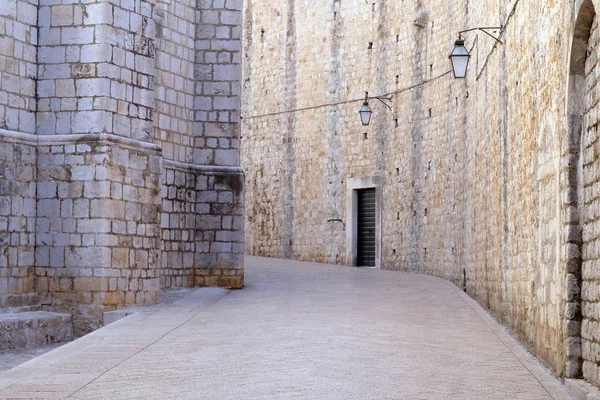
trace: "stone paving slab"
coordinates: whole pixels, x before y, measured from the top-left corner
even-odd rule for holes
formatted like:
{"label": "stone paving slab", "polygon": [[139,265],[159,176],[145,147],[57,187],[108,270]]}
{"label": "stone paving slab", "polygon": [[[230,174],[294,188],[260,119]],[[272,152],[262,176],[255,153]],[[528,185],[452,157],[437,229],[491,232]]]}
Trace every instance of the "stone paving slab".
{"label": "stone paving slab", "polygon": [[0,398],[85,399],[381,399],[490,399],[557,400],[570,399],[571,395],[559,381],[522,347],[476,303],[449,282],[425,276],[248,257],[246,261],[247,287],[240,291],[205,289],[192,291],[189,295],[154,313],[134,314],[0,375]]}
{"label": "stone paving slab", "polygon": [[58,343],[49,345],[32,348],[0,351],[0,372],[11,369],[25,362],[42,355],[57,348],[66,344],[66,341],[61,343]]}

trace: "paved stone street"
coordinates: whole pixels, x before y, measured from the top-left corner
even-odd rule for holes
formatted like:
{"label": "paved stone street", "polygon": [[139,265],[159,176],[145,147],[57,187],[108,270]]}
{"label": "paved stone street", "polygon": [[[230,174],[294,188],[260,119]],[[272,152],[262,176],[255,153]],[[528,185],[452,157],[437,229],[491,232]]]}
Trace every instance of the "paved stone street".
{"label": "paved stone street", "polygon": [[426,276],[249,257],[246,261],[246,285],[245,290],[199,289],[157,311],[135,314],[19,366],[0,375],[0,398],[73,399],[249,399],[274,398],[338,399],[570,399],[563,386],[475,303],[449,282]]}

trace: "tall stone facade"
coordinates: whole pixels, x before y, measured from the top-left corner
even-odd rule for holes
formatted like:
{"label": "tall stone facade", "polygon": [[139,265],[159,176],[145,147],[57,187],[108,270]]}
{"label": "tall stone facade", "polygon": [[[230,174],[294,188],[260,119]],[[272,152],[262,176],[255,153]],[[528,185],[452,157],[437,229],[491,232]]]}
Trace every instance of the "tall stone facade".
{"label": "tall stone facade", "polygon": [[[467,0],[343,1],[248,0],[245,7],[244,38],[243,161],[246,174],[246,250],[256,255],[351,265],[356,262],[356,189],[375,187],[378,199],[377,264],[380,268],[429,274],[448,279],[477,299],[562,377],[582,377],[600,387],[600,296],[598,223],[600,167],[598,133],[598,58],[600,39],[596,16],[600,4],[597,0],[525,1]],[[448,58],[460,30],[494,26],[501,44],[479,30],[465,34],[466,44],[472,55],[466,80],[453,79]],[[375,99],[369,101],[374,113],[369,127],[361,126],[358,113],[366,93],[390,99],[391,110]]]}
{"label": "tall stone facade", "polygon": [[243,176],[240,165],[241,0],[109,0],[87,1],[33,0],[7,0],[0,2],[0,306],[12,311],[43,310],[72,312],[76,332],[84,332],[101,325],[102,312],[128,305],[156,303],[161,289],[196,286],[219,286],[235,288],[243,287]]}

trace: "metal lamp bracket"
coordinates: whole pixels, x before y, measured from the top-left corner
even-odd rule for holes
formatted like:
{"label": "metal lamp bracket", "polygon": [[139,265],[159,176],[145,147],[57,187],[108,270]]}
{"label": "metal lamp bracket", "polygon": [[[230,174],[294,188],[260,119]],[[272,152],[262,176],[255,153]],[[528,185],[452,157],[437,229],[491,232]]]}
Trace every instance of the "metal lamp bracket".
{"label": "metal lamp bracket", "polygon": [[493,36],[495,35],[491,33],[488,31],[493,31],[502,30],[504,26],[501,26],[497,27],[481,27],[473,28],[465,30],[459,32],[459,38],[463,39],[462,38],[462,34],[465,33],[473,31],[481,31],[492,38],[498,42],[498,43],[503,44],[503,42],[498,38],[500,37]]}
{"label": "metal lamp bracket", "polygon": [[376,99],[380,101],[383,104],[389,109],[392,110],[392,105],[387,103],[389,100],[390,104],[393,100],[391,96],[389,97],[382,97],[384,96],[376,97],[369,97],[368,92],[366,92],[365,99],[365,101]]}
{"label": "metal lamp bracket", "polygon": [[389,98],[385,97],[374,97],[378,100],[383,104],[389,109],[392,110],[392,106],[386,103],[388,100],[391,104],[392,103],[392,99],[390,96]]}

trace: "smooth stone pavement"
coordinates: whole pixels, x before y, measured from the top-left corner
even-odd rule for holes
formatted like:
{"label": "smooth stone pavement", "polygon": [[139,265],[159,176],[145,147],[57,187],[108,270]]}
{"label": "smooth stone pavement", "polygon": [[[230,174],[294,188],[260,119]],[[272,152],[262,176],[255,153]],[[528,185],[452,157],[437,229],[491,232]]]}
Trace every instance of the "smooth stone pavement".
{"label": "smooth stone pavement", "polygon": [[23,363],[55,349],[66,344],[68,342],[61,342],[63,343],[52,344],[39,347],[22,349],[0,351],[0,372],[11,369]]}
{"label": "smooth stone pavement", "polygon": [[184,297],[153,312],[134,314],[95,332],[0,374],[0,398],[71,399],[276,399],[290,398],[311,399],[555,399],[571,399],[568,391],[476,303],[449,282],[431,277],[410,274],[248,257],[246,261],[246,287],[242,290],[200,289],[191,291]]}

